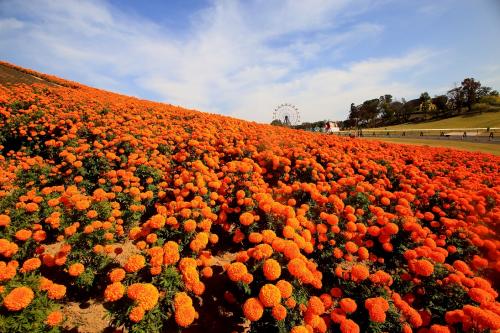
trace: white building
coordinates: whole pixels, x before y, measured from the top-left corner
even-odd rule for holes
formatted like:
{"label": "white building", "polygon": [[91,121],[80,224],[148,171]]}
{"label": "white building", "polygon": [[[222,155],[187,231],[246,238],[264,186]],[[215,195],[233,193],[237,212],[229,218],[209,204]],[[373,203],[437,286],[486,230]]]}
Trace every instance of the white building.
{"label": "white building", "polygon": [[340,129],[337,122],[331,121],[327,121],[325,124],[325,132],[327,133],[331,133],[338,132]]}

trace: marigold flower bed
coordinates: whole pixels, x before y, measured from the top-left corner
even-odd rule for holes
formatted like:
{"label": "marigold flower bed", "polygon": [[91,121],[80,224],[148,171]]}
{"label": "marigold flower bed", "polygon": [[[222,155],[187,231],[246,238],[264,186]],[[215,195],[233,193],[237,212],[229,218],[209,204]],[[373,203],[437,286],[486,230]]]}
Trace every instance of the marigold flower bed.
{"label": "marigold flower bed", "polygon": [[[91,300],[101,302],[109,315],[109,326],[134,332],[179,331],[229,332],[235,329],[252,332],[494,332],[500,330],[500,305],[497,301],[500,276],[500,243],[497,236],[500,219],[500,157],[440,148],[409,147],[311,133],[252,123],[115,94],[3,63],[2,65],[43,78],[54,85],[0,85],[0,332],[60,332],[66,327],[65,304]],[[134,251],[124,251],[124,245],[132,242]],[[230,325],[216,327],[219,319]]]}

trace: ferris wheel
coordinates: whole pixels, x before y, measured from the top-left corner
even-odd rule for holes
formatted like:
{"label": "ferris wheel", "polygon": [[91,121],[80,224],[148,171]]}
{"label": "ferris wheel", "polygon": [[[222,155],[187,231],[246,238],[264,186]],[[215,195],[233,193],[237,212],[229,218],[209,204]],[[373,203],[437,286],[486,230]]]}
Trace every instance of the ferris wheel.
{"label": "ferris wheel", "polygon": [[273,113],[273,120],[278,120],[284,125],[289,126],[298,125],[300,122],[300,116],[298,108],[291,104],[285,103],[276,107]]}

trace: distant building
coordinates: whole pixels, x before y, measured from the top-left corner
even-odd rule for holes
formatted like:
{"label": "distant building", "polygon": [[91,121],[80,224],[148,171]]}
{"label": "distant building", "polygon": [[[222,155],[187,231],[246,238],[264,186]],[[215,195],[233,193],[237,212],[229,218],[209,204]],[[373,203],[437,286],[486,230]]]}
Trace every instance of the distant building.
{"label": "distant building", "polygon": [[338,123],[339,122],[330,121],[326,121],[325,124],[325,132],[327,133],[331,133],[338,132],[340,129]]}

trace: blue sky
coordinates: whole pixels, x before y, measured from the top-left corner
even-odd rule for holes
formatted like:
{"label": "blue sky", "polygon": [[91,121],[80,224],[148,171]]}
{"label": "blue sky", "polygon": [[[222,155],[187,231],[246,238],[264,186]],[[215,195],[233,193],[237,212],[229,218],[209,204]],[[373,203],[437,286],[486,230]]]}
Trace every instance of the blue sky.
{"label": "blue sky", "polygon": [[260,122],[271,122],[273,107],[286,102],[294,104],[300,109],[302,120],[345,119],[351,102],[357,103],[389,93],[396,98],[413,99],[426,90],[432,95],[444,93],[465,77],[473,77],[496,89],[500,89],[500,2],[495,0],[419,0],[306,0],[207,1],[69,0],[1,0],[0,5],[0,59],[93,86],[139,97]]}

